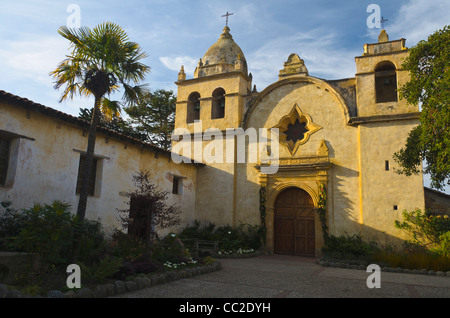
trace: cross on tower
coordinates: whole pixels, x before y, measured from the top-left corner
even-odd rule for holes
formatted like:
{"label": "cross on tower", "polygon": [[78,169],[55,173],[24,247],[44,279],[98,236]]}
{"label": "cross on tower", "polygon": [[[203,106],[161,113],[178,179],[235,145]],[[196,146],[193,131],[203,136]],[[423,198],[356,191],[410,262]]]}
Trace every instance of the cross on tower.
{"label": "cross on tower", "polygon": [[223,14],[222,17],[226,17],[226,26],[228,26],[228,17],[232,15],[233,15],[233,13],[229,13],[227,10],[227,12],[224,16]]}
{"label": "cross on tower", "polygon": [[384,17],[381,17],[381,21],[380,19],[381,24],[381,28],[384,29],[384,23],[388,21],[388,19],[384,19]]}

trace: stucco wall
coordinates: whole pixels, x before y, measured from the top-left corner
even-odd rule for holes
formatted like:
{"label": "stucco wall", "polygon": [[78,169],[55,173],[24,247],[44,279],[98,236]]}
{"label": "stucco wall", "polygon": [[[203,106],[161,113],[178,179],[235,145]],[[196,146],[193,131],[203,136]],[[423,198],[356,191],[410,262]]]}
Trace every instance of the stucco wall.
{"label": "stucco wall", "polygon": [[[296,103],[302,112],[308,114],[316,125],[320,125],[321,129],[312,134],[307,142],[299,147],[297,151],[292,156],[286,146],[280,145],[280,158],[300,158],[308,156],[316,156],[322,140],[324,140],[329,150],[329,158],[333,166],[328,172],[329,227],[332,234],[339,234],[345,231],[354,232],[357,228],[354,223],[359,221],[358,151],[357,129],[346,124],[348,119],[346,106],[335,92],[333,88],[321,80],[309,77],[300,78],[296,80],[280,81],[256,104],[254,105],[246,127],[262,127],[271,128],[277,125],[281,118],[289,113]],[[317,192],[316,172],[306,174],[302,177],[302,167],[299,171],[279,178],[280,183],[287,183],[295,181],[307,184]],[[259,202],[253,194],[253,202],[243,199],[247,193],[238,191],[243,202],[242,209],[256,212]],[[249,179],[253,184],[258,184],[256,169],[250,166],[247,170]],[[258,187],[254,186],[252,192],[256,191]]]}
{"label": "stucco wall", "polygon": [[[394,153],[404,147],[409,131],[417,124],[417,120],[401,120],[403,121],[380,122],[367,123],[359,126],[361,145],[361,182],[362,210],[361,217],[366,227],[365,233],[368,238],[374,236],[383,241],[387,239],[392,241],[393,236],[406,239],[405,233],[395,228],[393,220],[401,220],[401,214],[403,210],[411,211],[417,208],[424,209],[424,200],[423,179],[421,174],[417,175],[407,176],[396,173],[398,166],[393,159]],[[388,161],[389,170],[386,170],[386,161]]]}
{"label": "stucco wall", "polygon": [[[0,130],[1,130],[35,139],[20,138],[16,140],[18,144],[17,165],[14,177],[14,183],[0,188],[0,200],[10,200],[16,209],[27,208],[36,202],[48,203],[54,200],[61,200],[70,204],[75,214],[78,198],[76,187],[80,154],[87,148],[87,135],[83,137],[83,129],[61,120],[32,111],[28,113],[20,106],[2,102],[0,106]],[[196,172],[197,167],[185,164],[175,164],[170,159],[170,155],[163,153],[156,154],[152,150],[139,145],[99,133],[96,142],[95,155],[100,159],[97,168],[97,186],[95,195],[88,198],[86,217],[93,219],[100,218],[107,229],[118,226],[118,210],[126,208],[124,193],[133,190],[132,176],[136,171],[151,170],[153,181],[163,189],[172,192],[172,175],[183,176],[183,193],[178,195],[170,193],[168,202],[178,204],[183,211],[182,220],[184,224],[192,219],[195,204]]]}

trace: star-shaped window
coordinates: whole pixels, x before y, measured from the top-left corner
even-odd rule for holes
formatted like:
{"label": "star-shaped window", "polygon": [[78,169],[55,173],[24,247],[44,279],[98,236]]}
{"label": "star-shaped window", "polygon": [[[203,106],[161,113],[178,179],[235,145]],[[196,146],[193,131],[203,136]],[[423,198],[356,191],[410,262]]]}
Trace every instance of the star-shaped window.
{"label": "star-shaped window", "polygon": [[311,134],[323,128],[313,123],[311,117],[307,114],[302,113],[300,109],[296,103],[289,114],[281,118],[278,124],[273,128],[278,128],[280,132],[280,143],[285,145],[293,156],[297,150],[299,146],[307,142]]}
{"label": "star-shaped window", "polygon": [[304,139],[304,135],[308,130],[306,127],[307,122],[300,122],[297,118],[294,124],[288,124],[287,130],[282,132],[286,135],[286,141],[290,141],[291,140],[295,143],[300,140]]}

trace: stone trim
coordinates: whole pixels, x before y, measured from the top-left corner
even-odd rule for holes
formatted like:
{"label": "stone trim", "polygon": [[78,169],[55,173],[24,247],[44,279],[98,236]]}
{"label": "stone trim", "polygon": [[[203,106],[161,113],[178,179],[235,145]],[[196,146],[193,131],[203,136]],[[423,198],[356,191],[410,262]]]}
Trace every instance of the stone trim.
{"label": "stone trim", "polygon": [[357,126],[357,125],[370,123],[377,122],[382,122],[395,121],[404,120],[419,119],[421,113],[419,112],[412,112],[414,113],[409,113],[390,115],[379,115],[375,116],[359,117],[353,117],[349,119],[348,124],[348,125],[353,126]]}

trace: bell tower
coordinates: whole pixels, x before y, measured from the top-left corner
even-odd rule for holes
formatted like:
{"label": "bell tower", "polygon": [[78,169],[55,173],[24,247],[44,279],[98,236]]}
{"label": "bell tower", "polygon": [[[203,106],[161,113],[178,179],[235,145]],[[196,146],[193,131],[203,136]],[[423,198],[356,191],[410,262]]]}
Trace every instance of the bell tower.
{"label": "bell tower", "polygon": [[403,61],[408,54],[408,50],[405,46],[405,39],[391,40],[385,30],[381,30],[377,43],[365,44],[363,56],[356,57],[356,87],[358,111],[358,117],[389,115],[417,112],[417,108],[407,105],[406,101],[399,98],[398,89],[409,80],[409,73],[401,68]]}
{"label": "bell tower", "polygon": [[203,131],[209,128],[216,128],[224,132],[227,128],[237,128],[241,122],[244,110],[245,101],[251,90],[252,80],[248,72],[247,64],[244,54],[241,49],[234,41],[228,26],[225,26],[217,42],[210,47],[199,61],[194,73],[194,78],[188,80],[182,66],[176,83],[178,87],[175,123],[175,128],[187,128],[192,134],[195,121],[201,121]]}
{"label": "bell tower", "polygon": [[[202,194],[196,197],[195,218],[200,221],[209,221],[214,210],[216,225],[237,225],[237,187],[238,181],[237,145],[235,137],[228,138],[227,129],[238,129],[242,121],[245,106],[251,94],[252,76],[248,73],[247,62],[241,48],[235,43],[227,24],[216,43],[210,47],[199,61],[193,78],[188,79],[182,66],[176,83],[178,87],[175,122],[175,136],[173,136],[172,151],[191,161],[198,162],[205,164],[197,172],[197,179],[196,192]],[[184,146],[184,140],[188,138],[188,146]]]}
{"label": "bell tower", "polygon": [[386,235],[394,235],[395,231],[391,219],[401,219],[401,211],[424,207],[424,191],[422,174],[406,176],[395,173],[399,168],[394,158],[394,154],[404,147],[410,131],[419,124],[420,115],[418,106],[409,105],[406,101],[400,98],[398,91],[409,79],[409,74],[407,70],[402,69],[403,60],[408,56],[408,50],[405,46],[405,39],[391,40],[385,30],[382,30],[378,38],[378,43],[364,44],[364,52],[362,56],[356,57],[356,82],[357,116],[350,120],[350,124],[357,128],[358,140],[359,200],[360,220],[361,224],[377,224],[382,216],[389,215],[381,226],[386,229]]}

